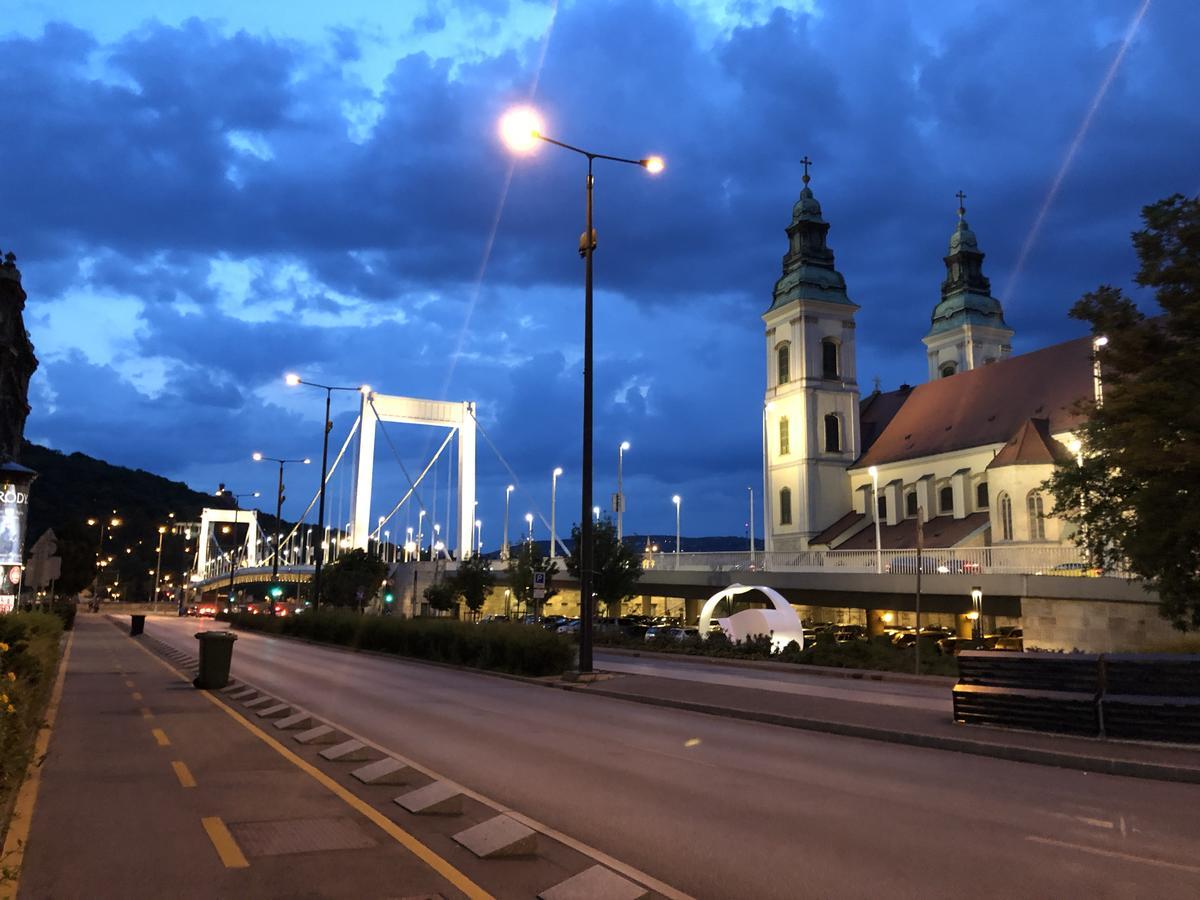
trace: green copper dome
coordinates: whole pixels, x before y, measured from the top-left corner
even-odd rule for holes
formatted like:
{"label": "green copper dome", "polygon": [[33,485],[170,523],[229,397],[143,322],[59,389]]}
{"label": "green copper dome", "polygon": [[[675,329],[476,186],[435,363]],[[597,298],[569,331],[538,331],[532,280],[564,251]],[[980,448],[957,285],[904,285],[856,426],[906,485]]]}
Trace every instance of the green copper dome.
{"label": "green copper dome", "polygon": [[822,218],[821,207],[808,184],[810,178],[805,174],[803,188],[792,212],[792,220],[786,230],[789,238],[789,249],[783,260],[783,276],[776,282],[771,310],[799,300],[817,300],[825,302],[854,305],[847,295],[844,277],[835,269],[834,254],[825,241],[830,225]]}
{"label": "green copper dome", "polygon": [[958,222],[949,242],[949,254],[943,259],[948,273],[941,287],[941,299],[933,311],[927,337],[967,325],[986,326],[1012,331],[1004,320],[1001,303],[990,294],[990,282],[982,271],[982,262],[985,255],[978,248],[977,238],[965,219],[965,209],[960,205]]}

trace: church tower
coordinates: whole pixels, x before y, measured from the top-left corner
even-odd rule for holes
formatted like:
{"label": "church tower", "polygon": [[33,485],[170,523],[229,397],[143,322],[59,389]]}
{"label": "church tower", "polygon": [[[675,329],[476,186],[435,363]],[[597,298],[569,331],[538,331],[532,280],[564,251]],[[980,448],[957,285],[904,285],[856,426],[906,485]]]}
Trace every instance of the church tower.
{"label": "church tower", "polygon": [[922,340],[927,349],[929,379],[945,377],[1001,359],[1009,355],[1014,332],[1005,322],[1000,302],[990,295],[990,282],[982,273],[983,253],[979,250],[976,238],[965,219],[964,194],[959,191],[958,224],[950,239],[949,254],[944,259],[948,274],[941,287],[941,300],[933,311],[930,330]]}
{"label": "church tower", "polygon": [[805,549],[809,540],[852,508],[847,468],[860,452],[859,393],[856,379],[855,314],[859,307],[848,298],[844,278],[835,268],[833,253],[825,241],[829,227],[809,186],[808,166],[812,163],[804,157],[803,187],[786,230],[790,246],[783,260],[783,274],[775,286],[772,306],[764,313],[767,371],[764,417],[764,445],[766,548],[785,551]]}

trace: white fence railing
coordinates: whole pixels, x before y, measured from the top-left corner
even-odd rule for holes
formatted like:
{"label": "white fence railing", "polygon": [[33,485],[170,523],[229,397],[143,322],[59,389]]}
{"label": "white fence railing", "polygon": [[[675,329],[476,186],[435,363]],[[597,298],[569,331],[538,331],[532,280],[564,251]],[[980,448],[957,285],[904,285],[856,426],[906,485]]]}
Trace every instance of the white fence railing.
{"label": "white fence railing", "polygon": [[915,574],[919,567],[924,574],[956,574],[1103,575],[1123,577],[1125,573],[1117,571],[1101,571],[1089,565],[1085,554],[1074,545],[1017,545],[950,549],[926,548],[918,555],[915,550],[828,550],[695,553],[656,553],[644,561],[644,568],[667,571],[837,571],[894,574]]}

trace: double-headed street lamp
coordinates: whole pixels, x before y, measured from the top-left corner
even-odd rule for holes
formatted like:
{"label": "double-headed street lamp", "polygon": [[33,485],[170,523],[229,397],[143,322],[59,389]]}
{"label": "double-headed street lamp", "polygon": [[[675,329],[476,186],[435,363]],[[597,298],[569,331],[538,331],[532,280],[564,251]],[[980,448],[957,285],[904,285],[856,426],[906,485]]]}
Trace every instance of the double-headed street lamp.
{"label": "double-headed street lamp", "polygon": [[615,508],[618,544],[623,540],[623,517],[624,507],[623,482],[623,454],[630,449],[630,441],[624,441],[619,445],[618,454],[617,488]]}
{"label": "double-headed street lamp", "polygon": [[593,461],[592,456],[593,410],[593,258],[596,242],[593,220],[593,162],[598,159],[640,166],[653,174],[660,173],[664,167],[663,159],[657,155],[638,160],[596,153],[552,139],[543,134],[543,124],[537,113],[527,106],[508,111],[501,121],[500,130],[505,143],[515,152],[529,152],[541,141],[581,155],[587,159],[585,228],[579,244],[579,251],[585,262],[585,286],[582,438],[580,552],[579,584],[580,590],[580,671],[592,672],[592,626],[593,604],[592,590],[593,544],[593,524],[589,514],[593,506]]}
{"label": "double-headed street lamp", "polygon": [[[318,526],[324,528],[328,453],[328,437],[333,424],[330,418],[331,396],[333,391],[355,391],[366,395],[370,394],[370,386],[365,384],[357,387],[330,386],[304,380],[298,374],[287,374],[285,379],[287,386],[310,386],[326,391],[325,416],[323,430],[323,445],[319,495]],[[314,563],[313,586],[313,608],[318,609],[320,602],[320,583],[325,547],[323,542],[317,545]]]}
{"label": "double-headed street lamp", "polygon": [[[270,461],[278,463],[278,477],[277,500],[275,519],[274,551],[272,555],[272,589],[276,586],[280,554],[281,516],[281,507],[284,497],[284,488],[283,477],[285,464],[291,463],[310,464],[310,458],[280,458],[265,456],[260,452],[255,452],[252,457],[254,461]],[[271,615],[275,615],[275,604],[272,600],[269,605]]]}
{"label": "double-headed street lamp", "polygon": [[556,541],[556,500],[557,480],[563,473],[562,467],[556,467],[552,473],[552,487],[551,510],[550,535],[550,559],[553,560],[556,555],[555,543]]}

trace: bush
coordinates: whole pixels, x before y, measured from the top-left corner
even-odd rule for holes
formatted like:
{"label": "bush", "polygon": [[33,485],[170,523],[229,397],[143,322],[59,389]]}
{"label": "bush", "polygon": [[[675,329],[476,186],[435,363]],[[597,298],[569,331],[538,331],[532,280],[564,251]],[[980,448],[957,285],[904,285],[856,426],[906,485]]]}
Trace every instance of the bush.
{"label": "bush", "polygon": [[506,623],[473,624],[449,619],[405,619],[394,616],[362,615],[350,610],[329,609],[286,617],[246,614],[224,616],[234,627],[304,638],[320,642],[469,667],[536,677],[561,674],[573,661],[573,649],[567,640],[548,631]]}

